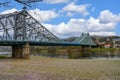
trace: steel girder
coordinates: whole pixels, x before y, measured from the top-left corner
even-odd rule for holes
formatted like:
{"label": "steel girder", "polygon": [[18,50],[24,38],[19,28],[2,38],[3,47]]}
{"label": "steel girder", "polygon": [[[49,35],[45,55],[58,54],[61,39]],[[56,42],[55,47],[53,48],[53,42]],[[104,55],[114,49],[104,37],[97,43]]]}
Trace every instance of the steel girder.
{"label": "steel girder", "polygon": [[9,41],[35,41],[50,42],[61,42],[61,40],[53,34],[40,23],[29,14],[26,10],[24,10],[17,12],[17,11],[13,13],[6,14],[0,15],[0,40]]}
{"label": "steel girder", "polygon": [[82,33],[80,37],[79,37],[74,41],[72,42],[77,43],[78,43],[82,45],[84,45],[95,46],[96,45],[88,33]]}

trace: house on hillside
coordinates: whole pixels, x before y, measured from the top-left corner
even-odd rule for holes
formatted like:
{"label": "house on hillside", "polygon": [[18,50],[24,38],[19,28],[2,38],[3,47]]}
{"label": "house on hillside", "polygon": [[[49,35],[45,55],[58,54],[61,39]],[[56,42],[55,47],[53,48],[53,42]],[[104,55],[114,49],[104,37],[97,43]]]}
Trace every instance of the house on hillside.
{"label": "house on hillside", "polygon": [[104,44],[104,48],[109,48],[113,46],[110,44]]}
{"label": "house on hillside", "polygon": [[113,47],[116,48],[120,48],[120,38],[114,38],[113,41]]}

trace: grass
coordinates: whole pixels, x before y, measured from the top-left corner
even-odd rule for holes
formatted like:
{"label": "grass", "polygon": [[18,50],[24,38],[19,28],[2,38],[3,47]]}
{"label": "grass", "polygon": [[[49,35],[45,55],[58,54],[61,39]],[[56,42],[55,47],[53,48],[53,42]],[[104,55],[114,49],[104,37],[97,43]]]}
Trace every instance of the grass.
{"label": "grass", "polygon": [[10,57],[4,56],[0,56],[0,59],[8,58]]}
{"label": "grass", "polygon": [[81,59],[60,59],[52,58],[38,57],[34,57],[32,55],[30,59],[1,59],[0,62],[0,80],[120,80],[120,60],[99,60]]}
{"label": "grass", "polygon": [[[95,48],[91,49],[92,51],[93,52],[99,52],[112,51],[116,51],[118,49],[114,48]],[[120,50],[119,49],[119,51],[120,51]]]}

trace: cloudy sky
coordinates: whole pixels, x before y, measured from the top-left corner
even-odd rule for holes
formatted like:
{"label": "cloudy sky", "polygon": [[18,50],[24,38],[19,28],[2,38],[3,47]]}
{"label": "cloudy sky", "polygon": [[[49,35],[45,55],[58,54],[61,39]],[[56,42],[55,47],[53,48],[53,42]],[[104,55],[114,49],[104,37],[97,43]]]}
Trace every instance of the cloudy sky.
{"label": "cloudy sky", "polygon": [[[116,35],[120,36],[120,0],[42,0],[44,1],[40,2],[33,4],[33,3],[31,4],[32,8],[28,8],[29,13],[40,22],[48,29],[53,33],[59,37],[62,38],[73,36],[80,36],[82,32],[88,32],[92,35],[103,35],[105,36]],[[13,12],[17,10],[21,10],[23,5],[14,1],[15,0],[7,0],[5,1],[10,1],[10,5],[6,7],[0,6],[0,14],[3,14]]]}

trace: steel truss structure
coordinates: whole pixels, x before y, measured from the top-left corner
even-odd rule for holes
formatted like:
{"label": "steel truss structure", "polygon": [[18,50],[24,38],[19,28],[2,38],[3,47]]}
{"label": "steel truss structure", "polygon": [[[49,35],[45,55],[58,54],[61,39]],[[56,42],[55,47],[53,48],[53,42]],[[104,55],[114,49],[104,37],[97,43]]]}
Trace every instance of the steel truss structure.
{"label": "steel truss structure", "polygon": [[0,15],[0,40],[3,41],[35,41],[40,42],[38,41],[43,42],[61,42],[61,40],[53,34],[47,29],[38,21],[31,16],[26,10],[22,10],[22,11],[17,12],[19,11],[17,11],[13,13],[5,14]]}
{"label": "steel truss structure", "polygon": [[74,42],[74,43],[78,43],[82,45],[89,45],[93,46],[96,45],[90,36],[89,33],[82,33],[80,37],[77,38]]}

